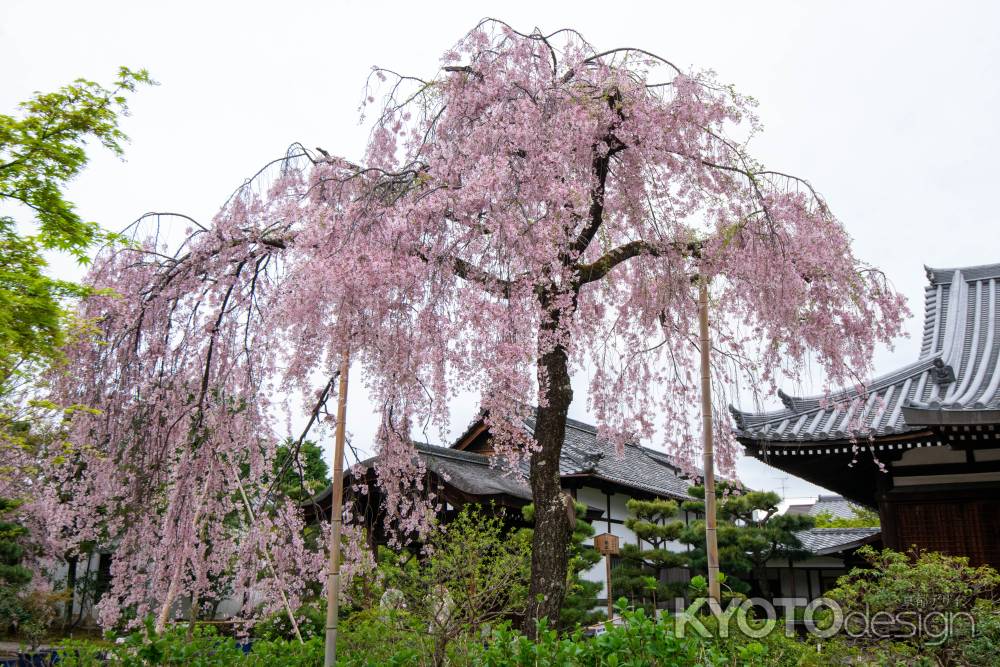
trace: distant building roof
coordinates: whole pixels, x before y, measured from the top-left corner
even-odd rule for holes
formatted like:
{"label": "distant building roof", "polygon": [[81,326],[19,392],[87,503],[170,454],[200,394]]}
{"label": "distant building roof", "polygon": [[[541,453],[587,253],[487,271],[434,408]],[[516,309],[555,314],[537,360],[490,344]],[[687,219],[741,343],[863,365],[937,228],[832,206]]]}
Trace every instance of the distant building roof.
{"label": "distant building roof", "polygon": [[509,474],[492,464],[489,457],[472,452],[466,452],[444,447],[419,443],[414,445],[427,470],[437,474],[456,488],[471,495],[488,496],[502,494],[521,499],[531,501],[531,491],[525,479],[518,473]]}
{"label": "distant building roof", "polygon": [[814,528],[795,533],[805,549],[817,556],[833,554],[856,548],[875,541],[880,537],[881,532],[880,528]]}
{"label": "distant building roof", "polygon": [[819,495],[815,503],[805,504],[790,505],[786,511],[786,514],[796,514],[814,516],[825,513],[831,514],[833,518],[840,518],[849,519],[854,518],[855,513],[851,503],[842,496],[838,495]]}
{"label": "distant building roof", "polygon": [[[688,490],[692,482],[684,477],[677,466],[668,455],[663,452],[633,444],[626,444],[621,455],[617,452],[615,446],[597,437],[597,430],[594,426],[572,419],[567,419],[565,436],[560,459],[560,472],[563,477],[591,477],[663,497],[679,499],[691,499]],[[529,429],[534,430],[534,420],[528,419],[526,425]]]}
{"label": "distant building roof", "polygon": [[843,390],[830,396],[794,397],[779,391],[785,409],[759,414],[744,412],[732,408],[737,437],[744,441],[778,442],[787,443],[848,440],[859,434],[879,436],[903,434],[936,424],[967,424],[1000,423],[1000,274],[1000,264],[951,269],[926,269],[929,283],[925,290],[925,315],[921,351],[917,361],[869,382],[864,397],[855,389]]}
{"label": "distant building roof", "polygon": [[[691,483],[665,453],[628,443],[620,457],[613,445],[597,438],[596,427],[568,418],[560,463],[560,472],[563,479],[570,478],[592,479],[662,497],[684,500],[691,499],[687,491]],[[477,424],[473,423],[461,440],[449,448],[414,442],[416,453],[428,471],[436,474],[453,488],[467,495],[484,497],[503,496],[520,501],[531,501],[531,492],[526,480],[528,469],[527,463],[518,471],[511,471],[486,454],[457,448],[470,433],[475,433]],[[327,502],[332,490],[328,487],[307,502],[310,506]],[[372,469],[375,460],[374,456],[361,462],[363,469]],[[534,421],[529,419],[524,427],[534,429]]]}
{"label": "distant building roof", "polygon": [[[506,474],[495,466],[488,457],[481,454],[421,443],[414,443],[415,451],[427,470],[436,474],[457,490],[469,495],[487,497],[503,495],[530,503],[531,497],[531,490],[521,474]],[[326,503],[332,492],[331,486],[327,486],[324,490],[308,501],[309,505]],[[360,462],[362,469],[369,470],[374,466],[375,456]],[[350,471],[345,470],[345,476],[350,475]]]}

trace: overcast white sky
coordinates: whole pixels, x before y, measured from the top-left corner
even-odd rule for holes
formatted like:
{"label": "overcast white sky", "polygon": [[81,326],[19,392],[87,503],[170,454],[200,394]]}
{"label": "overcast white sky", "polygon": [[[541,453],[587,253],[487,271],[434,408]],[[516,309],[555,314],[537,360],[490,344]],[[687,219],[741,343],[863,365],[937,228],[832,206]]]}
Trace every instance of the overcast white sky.
{"label": "overcast white sky", "polygon": [[[1000,85],[1000,4],[983,2],[665,2],[644,4],[624,2],[299,2],[57,2],[1,0],[0,11],[0,113],[11,113],[18,101],[81,76],[107,83],[119,65],[148,68],[161,86],[140,91],[123,126],[132,139],[125,163],[99,152],[69,192],[84,216],[116,230],[148,210],[177,211],[208,219],[236,186],[295,140],[347,156],[359,156],[366,135],[356,118],[365,76],[373,64],[423,76],[435,72],[440,54],[484,16],[497,16],[522,29],[574,27],[599,48],[638,45],[680,64],[714,69],[721,79],[758,99],[765,130],[752,149],[767,165],[810,178],[854,236],[857,255],[877,264],[912,302],[911,338],[879,353],[875,363],[881,373],[917,357],[924,278],[922,265],[953,266],[1000,261],[995,203],[998,177]],[[350,427],[359,446],[370,440],[375,421],[361,391],[354,391],[349,408]],[[752,461],[742,462],[742,478],[753,487],[781,490],[783,473]],[[788,497],[814,494],[816,488],[793,478],[785,481]],[[455,406],[455,428],[461,431],[476,407]],[[61,261],[52,267],[62,275],[77,275]],[[581,397],[571,414],[587,418]],[[809,386],[785,388],[790,393],[812,392]]]}

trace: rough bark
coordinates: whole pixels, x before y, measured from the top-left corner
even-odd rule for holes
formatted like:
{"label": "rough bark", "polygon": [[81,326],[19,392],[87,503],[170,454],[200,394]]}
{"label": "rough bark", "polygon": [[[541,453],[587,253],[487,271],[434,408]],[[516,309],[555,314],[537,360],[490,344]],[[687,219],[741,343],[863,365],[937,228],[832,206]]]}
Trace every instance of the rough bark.
{"label": "rough bark", "polygon": [[[553,623],[557,621],[565,595],[568,566],[568,550],[572,527],[569,521],[560,481],[559,461],[564,438],[568,411],[573,395],[568,367],[567,351],[561,344],[549,350],[540,350],[538,373],[540,398],[534,434],[538,449],[531,458],[530,481],[535,512],[535,526],[532,544],[532,577],[529,590],[528,626],[524,629],[534,637],[536,619],[547,618]],[[549,321],[542,326],[543,333],[550,333],[558,329],[561,313],[556,309],[552,309]]]}
{"label": "rough bark", "polygon": [[[556,624],[566,593],[570,539],[575,523],[575,512],[568,511],[561,487],[559,464],[569,406],[573,397],[566,348],[561,344],[553,346],[542,343],[539,347],[538,375],[539,397],[534,437],[539,448],[531,458],[530,482],[535,513],[535,526],[532,547],[532,577],[529,589],[528,621],[526,630],[531,637],[535,635],[535,621],[545,618]],[[562,336],[561,322],[572,315],[580,288],[588,282],[599,280],[615,266],[633,256],[650,253],[651,247],[629,244],[592,265],[577,264],[602,226],[604,217],[605,191],[612,158],[626,148],[614,133],[622,117],[619,113],[619,120],[611,125],[602,143],[610,148],[602,152],[595,143],[592,163],[594,180],[586,223],[568,252],[560,256],[564,267],[573,269],[576,277],[569,286],[558,287],[554,282],[543,286],[538,292],[541,307],[548,317],[541,323],[540,332],[543,341],[553,335]],[[616,93],[609,96],[608,102],[613,110],[620,98]],[[567,307],[560,296],[571,296]]]}

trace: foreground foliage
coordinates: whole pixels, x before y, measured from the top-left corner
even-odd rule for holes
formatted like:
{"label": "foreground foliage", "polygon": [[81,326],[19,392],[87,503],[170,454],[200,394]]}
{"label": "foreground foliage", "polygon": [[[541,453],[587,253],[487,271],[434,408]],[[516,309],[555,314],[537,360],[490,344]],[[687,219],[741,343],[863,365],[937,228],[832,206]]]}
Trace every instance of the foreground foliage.
{"label": "foreground foliage", "polygon": [[11,383],[29,367],[54,355],[63,341],[64,298],[84,293],[79,286],[47,276],[42,251],[55,250],[69,253],[81,261],[86,261],[88,248],[107,237],[96,223],[84,220],[62,193],[68,182],[82,170],[88,162],[87,141],[96,141],[120,157],[127,137],[118,126],[120,118],[128,113],[127,98],[139,85],[152,83],[147,72],[122,68],[110,89],[82,78],[55,91],[39,94],[20,104],[19,116],[0,114],[0,202],[7,211],[16,211],[19,205],[25,213],[21,221],[9,214],[0,215],[0,393],[10,389]]}
{"label": "foreground foliage", "polygon": [[[853,620],[833,637],[788,636],[781,621],[769,632],[754,634],[767,626],[744,609],[733,611],[725,623],[693,605],[685,621],[665,614],[656,620],[642,608],[630,608],[625,598],[619,599],[616,624],[604,623],[593,637],[582,627],[563,632],[545,620],[536,625],[531,636],[514,627],[509,617],[524,607],[525,584],[518,581],[527,569],[526,536],[520,533],[497,553],[501,521],[478,510],[463,512],[453,532],[441,533],[435,544],[439,549],[417,566],[417,556],[382,565],[370,585],[377,603],[348,609],[340,627],[339,664],[348,667],[395,665],[474,667],[569,667],[726,666],[775,667],[842,665],[913,667],[992,667],[1000,665],[1000,621],[992,598],[1000,585],[1000,574],[988,567],[970,567],[966,560],[928,552],[908,555],[890,551],[861,550],[871,569],[857,569],[839,580],[839,587],[829,594]],[[64,663],[75,667],[95,667],[107,659],[111,665],[302,665],[321,665],[323,650],[323,613],[319,607],[302,612],[304,644],[290,639],[277,618],[254,629],[252,649],[246,652],[230,637],[219,636],[213,627],[197,627],[192,634],[182,625],[158,635],[151,625],[114,646],[72,641],[64,647]],[[918,623],[936,636],[899,634],[907,622]],[[953,620],[945,634],[939,624],[926,623],[937,613]],[[862,614],[879,624],[866,634],[857,627]],[[818,618],[818,628],[825,629],[832,616],[828,613]],[[494,568],[481,557],[489,552],[495,556]],[[693,581],[693,589],[704,589],[704,582]]]}
{"label": "foreground foliage", "polygon": [[[925,657],[928,664],[989,666],[1000,665],[1000,606],[995,602],[1000,590],[1000,574],[990,566],[971,567],[968,558],[947,556],[936,552],[916,551],[905,554],[886,549],[880,552],[866,545],[857,552],[865,559],[867,567],[855,569],[838,580],[838,587],[826,594],[842,605],[847,621],[847,631],[859,635],[858,641],[867,645],[883,643],[889,637],[912,655]],[[858,622],[849,617],[854,611],[878,622],[875,632],[859,633]]]}
{"label": "foreground foliage", "polygon": [[[435,656],[430,643],[400,641],[399,626],[402,621],[399,612],[358,616],[344,624],[339,647],[338,664],[347,667],[374,667],[390,665],[477,667],[605,666],[612,667],[721,667],[738,665],[748,667],[818,666],[859,655],[836,641],[819,645],[788,638],[778,632],[757,641],[738,636],[702,638],[693,633],[680,637],[672,620],[653,621],[643,610],[631,611],[622,606],[619,610],[623,621],[597,636],[585,637],[580,631],[562,636],[543,621],[538,627],[534,640],[502,623],[479,637],[469,637],[449,648],[445,663]],[[319,636],[302,643],[283,640],[253,640],[247,653],[231,638],[218,635],[213,629],[199,628],[189,637],[185,627],[177,627],[162,635],[138,633],[129,636],[122,644],[104,646],[86,642],[67,642],[62,651],[62,663],[67,667],[97,667],[105,664],[135,667],[150,665],[189,665],[201,667],[284,665],[294,667],[317,667],[322,664],[323,640]]]}

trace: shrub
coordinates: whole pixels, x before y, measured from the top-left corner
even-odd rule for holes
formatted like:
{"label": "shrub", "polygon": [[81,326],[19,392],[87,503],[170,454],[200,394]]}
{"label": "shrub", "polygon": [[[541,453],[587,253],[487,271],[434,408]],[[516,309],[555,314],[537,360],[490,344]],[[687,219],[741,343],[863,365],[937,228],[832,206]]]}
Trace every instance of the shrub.
{"label": "shrub", "polygon": [[[531,639],[503,622],[481,635],[466,634],[450,644],[442,661],[453,667],[697,667],[819,667],[834,664],[875,665],[895,663],[875,660],[864,662],[859,653],[839,640],[817,644],[786,637],[779,629],[762,639],[750,639],[735,631],[725,637],[710,618],[705,621],[708,637],[691,632],[679,637],[674,621],[668,617],[655,621],[643,609],[629,610],[622,598],[618,608],[620,624],[606,624],[605,633],[586,637],[581,629],[561,635],[544,621],[538,626],[537,639]],[[134,632],[123,644],[103,646],[90,642],[67,642],[63,647],[61,664],[70,667],[173,665],[191,665],[195,667],[260,667],[276,665],[287,667],[318,667],[322,664],[324,643],[322,637],[315,637],[302,644],[284,639],[255,641],[249,654],[244,654],[232,639],[218,635],[213,628],[197,628],[189,641],[185,627],[179,626],[159,635]],[[368,610],[355,614],[343,625],[338,644],[339,667],[426,666],[438,664],[433,637],[420,630],[422,623],[406,610]]]}
{"label": "shrub", "polygon": [[66,640],[60,647],[59,667],[144,667],[158,665],[197,667],[261,667],[279,665],[286,667],[317,667],[323,663],[324,642],[322,637],[316,637],[302,644],[297,641],[275,640],[253,642],[249,653],[232,637],[220,635],[213,626],[195,626],[191,634],[184,625],[169,628],[161,634],[156,634],[151,621],[144,631],[132,633],[118,643]]}
{"label": "shrub", "polygon": [[438,647],[439,655],[435,653],[436,644],[434,636],[428,634],[428,624],[407,610],[385,609],[371,609],[356,613],[342,623],[338,643],[338,662],[347,667],[366,667],[370,665],[401,664],[433,664],[436,657],[443,661],[448,647]]}
{"label": "shrub", "polygon": [[471,664],[480,667],[533,667],[537,665],[632,667],[718,667],[738,665],[742,667],[819,667],[857,658],[857,654],[840,642],[823,643],[819,652],[815,645],[786,637],[779,629],[762,639],[750,639],[737,632],[722,637],[712,621],[704,623],[709,636],[704,637],[692,632],[679,637],[672,619],[665,617],[659,620],[651,619],[642,608],[632,611],[626,608],[622,598],[617,609],[623,622],[615,625],[607,624],[605,633],[592,637],[584,637],[579,630],[572,635],[561,637],[544,623],[540,625],[535,642],[505,627],[497,631],[489,645],[475,656]]}
{"label": "shrub", "polygon": [[[847,629],[858,636],[857,641],[879,650],[887,650],[889,638],[904,652],[916,656],[923,656],[934,663],[948,665],[1000,666],[1000,622],[996,619],[1000,608],[993,600],[1000,587],[1000,574],[990,566],[970,567],[968,558],[916,550],[905,554],[886,549],[880,552],[867,546],[857,552],[869,565],[865,568],[857,568],[838,580],[838,587],[826,594],[841,605],[847,620]],[[878,622],[877,632],[862,632],[854,627],[862,617]]]}
{"label": "shrub", "polygon": [[59,665],[67,667],[96,667],[108,664],[124,667],[140,667],[148,665],[184,665],[192,667],[218,667],[235,664],[244,658],[244,653],[231,637],[221,636],[213,626],[195,626],[190,634],[186,626],[174,626],[161,633],[156,633],[152,620],[147,623],[145,630],[131,633],[120,643],[104,646],[92,642],[68,640],[62,644]]}
{"label": "shrub", "polygon": [[[313,600],[303,605],[293,613],[301,635],[304,640],[324,636],[326,619],[325,600]],[[271,614],[254,626],[253,631],[253,636],[258,639],[268,641],[297,639],[286,611],[280,610]]]}

